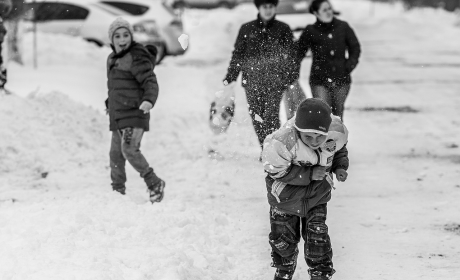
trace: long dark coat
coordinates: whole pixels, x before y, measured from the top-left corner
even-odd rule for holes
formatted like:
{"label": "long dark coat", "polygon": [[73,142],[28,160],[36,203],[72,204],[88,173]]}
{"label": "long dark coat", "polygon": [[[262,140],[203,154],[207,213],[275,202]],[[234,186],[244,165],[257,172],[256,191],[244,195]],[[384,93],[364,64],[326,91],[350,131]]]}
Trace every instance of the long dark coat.
{"label": "long dark coat", "polygon": [[239,31],[236,41],[232,57],[225,80],[230,83],[236,81],[240,72],[242,72],[242,85],[250,91],[259,88],[279,90],[283,91],[297,79],[295,68],[295,60],[293,56],[293,33],[288,25],[273,18],[265,26],[259,15],[256,20],[243,24]]}
{"label": "long dark coat", "polygon": [[[350,84],[351,80],[350,73],[356,67],[358,63],[361,50],[360,44],[353,30],[347,23],[336,18],[330,23],[323,23],[319,21],[313,24],[306,26],[299,39],[296,44],[298,59],[298,64],[304,58],[308,50],[311,50],[313,59],[310,76],[310,84],[315,85],[328,85],[329,83]],[[348,52],[348,58],[345,56]]]}

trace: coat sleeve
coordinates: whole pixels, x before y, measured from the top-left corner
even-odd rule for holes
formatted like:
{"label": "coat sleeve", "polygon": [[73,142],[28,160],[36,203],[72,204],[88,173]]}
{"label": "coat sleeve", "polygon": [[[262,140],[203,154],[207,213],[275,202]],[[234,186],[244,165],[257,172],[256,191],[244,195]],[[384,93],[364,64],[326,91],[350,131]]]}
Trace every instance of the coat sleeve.
{"label": "coat sleeve", "polygon": [[233,82],[237,80],[238,76],[242,69],[242,65],[244,62],[244,55],[246,48],[247,41],[246,40],[246,35],[244,30],[244,26],[240,28],[234,47],[234,52],[233,50],[232,56],[229,67],[228,68],[226,77],[223,79],[225,80],[229,83]]}
{"label": "coat sleeve", "polygon": [[[109,75],[111,64],[110,66],[111,58],[112,55],[113,54],[109,55],[106,62],[107,76],[107,87],[109,87]],[[107,96],[107,99],[105,101],[105,105],[108,110],[109,108],[109,99]]]}
{"label": "coat sleeve", "polygon": [[349,166],[348,151],[346,147],[346,145],[344,145],[341,149],[334,154],[331,170],[334,172],[338,169],[342,169],[347,170]]}
{"label": "coat sleeve", "polygon": [[306,55],[308,51],[311,47],[311,43],[309,37],[310,37],[308,27],[306,27],[303,31],[300,37],[296,43],[295,44],[295,53],[298,65],[299,64],[300,64],[303,59]]}
{"label": "coat sleeve", "polygon": [[158,97],[159,89],[156,76],[153,70],[154,66],[152,62],[147,55],[140,55],[133,57],[132,67],[131,68],[131,72],[143,90],[143,95],[140,102],[147,101],[154,105]]}
{"label": "coat sleeve", "polygon": [[278,181],[292,185],[308,185],[311,181],[311,166],[300,166],[292,164],[293,155],[282,142],[269,136],[265,141],[262,153],[262,160],[264,164],[264,168],[270,177]]}
{"label": "coat sleeve", "polygon": [[349,74],[350,73],[356,68],[356,67],[359,61],[359,59],[361,52],[361,47],[359,42],[352,28],[347,24],[346,29],[347,27],[346,36],[346,43],[348,50],[348,59],[346,63],[346,68]]}

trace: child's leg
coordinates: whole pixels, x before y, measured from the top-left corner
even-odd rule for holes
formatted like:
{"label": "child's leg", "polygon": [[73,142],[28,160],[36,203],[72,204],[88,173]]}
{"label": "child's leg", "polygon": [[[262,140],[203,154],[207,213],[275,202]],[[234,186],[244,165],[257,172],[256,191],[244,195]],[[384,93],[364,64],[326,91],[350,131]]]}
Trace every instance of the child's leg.
{"label": "child's leg", "polygon": [[132,165],[135,170],[139,172],[141,177],[143,178],[147,185],[147,186],[151,186],[157,184],[160,180],[149,165],[145,158],[142,154],[140,150],[140,144],[143,136],[144,130],[140,128],[133,128],[129,127],[121,130],[122,132],[122,143],[121,145],[123,154],[126,159]]}
{"label": "child's leg", "polygon": [[275,276],[275,279],[292,279],[297,263],[298,249],[297,245],[300,240],[300,217],[294,215],[290,215],[271,207],[270,212],[271,231],[269,235],[269,242],[272,248],[271,256],[272,258],[272,262],[271,266],[277,268]]}
{"label": "child's leg", "polygon": [[121,144],[122,143],[121,138],[119,131],[113,131],[112,134],[110,152],[110,160],[111,174],[112,186],[113,190],[117,190],[124,193],[126,179],[125,166],[125,159],[122,153]]}
{"label": "child's leg", "polygon": [[308,212],[307,218],[302,218],[302,236],[305,241],[304,251],[305,249],[305,258],[309,268],[309,273],[311,276],[311,280],[325,280],[329,279],[335,271],[333,268],[332,257],[333,256],[330,239],[328,233],[328,228],[325,222],[327,214],[327,204],[321,204],[314,207]]}

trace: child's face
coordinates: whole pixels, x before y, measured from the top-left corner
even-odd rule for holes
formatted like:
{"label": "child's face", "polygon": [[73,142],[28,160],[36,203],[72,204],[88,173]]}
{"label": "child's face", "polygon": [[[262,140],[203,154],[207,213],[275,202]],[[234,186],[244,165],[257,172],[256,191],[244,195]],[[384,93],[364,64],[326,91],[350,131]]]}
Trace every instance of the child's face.
{"label": "child's face", "polygon": [[132,40],[131,33],[125,28],[119,28],[114,32],[113,37],[113,44],[117,53],[125,49],[131,44]]}
{"label": "child's face", "polygon": [[327,23],[331,22],[333,19],[333,11],[332,7],[330,3],[326,1],[326,2],[321,3],[321,4],[317,12],[314,13],[317,18],[321,21]]}
{"label": "child's face", "polygon": [[309,147],[315,150],[319,148],[326,140],[327,139],[327,135],[323,135],[318,133],[310,132],[299,132],[302,142],[308,146]]}
{"label": "child's face", "polygon": [[260,17],[261,17],[263,21],[268,21],[272,19],[275,15],[276,11],[276,6],[272,5],[274,4],[266,3],[268,4],[263,4],[259,6],[258,10],[259,10]]}

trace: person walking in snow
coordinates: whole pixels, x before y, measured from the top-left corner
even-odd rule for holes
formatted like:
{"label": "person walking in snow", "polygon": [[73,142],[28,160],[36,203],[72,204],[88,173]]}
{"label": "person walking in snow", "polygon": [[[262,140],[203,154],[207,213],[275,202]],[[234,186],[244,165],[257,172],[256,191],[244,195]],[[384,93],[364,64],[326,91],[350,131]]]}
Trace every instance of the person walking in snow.
{"label": "person walking in snow", "polygon": [[275,19],[278,0],[254,0],[258,12],[257,19],[244,24],[240,28],[235,44],[231,60],[223,82],[226,87],[237,80],[240,72],[242,72],[242,86],[245,88],[250,115],[261,147],[266,136],[280,127],[279,112],[283,92],[297,79],[295,68],[295,59],[293,55],[293,33],[288,25]]}
{"label": "person walking in snow", "polygon": [[2,46],[4,42],[4,39],[6,35],[7,31],[4,25],[3,19],[0,16],[0,94],[6,94],[5,85],[7,81],[7,70],[4,63],[2,52]]}
{"label": "person walking in snow", "polygon": [[133,40],[133,29],[129,23],[122,18],[117,18],[109,27],[109,37],[112,43],[111,47],[113,51],[108,57],[107,64],[108,86],[108,97],[106,104],[110,120],[110,130],[112,134],[110,152],[110,162],[112,186],[114,191],[124,194],[126,189],[125,185],[126,179],[125,164],[126,160],[138,171],[146,183],[152,203],[162,201],[164,194],[165,182],[157,176],[140,151],[140,145],[144,132],[149,131],[149,122],[150,116],[149,112],[155,104],[158,96],[158,86],[156,76],[154,72],[155,58],[145,47]]}
{"label": "person walking in snow", "polygon": [[331,106],[333,114],[339,116],[343,121],[344,104],[349,92],[351,83],[351,73],[357,66],[361,51],[360,44],[352,28],[345,22],[334,17],[334,13],[331,5],[328,0],[314,0],[311,4],[309,9],[311,13],[315,15],[317,19],[315,23],[306,26],[296,44],[299,62],[304,58],[308,50],[311,50],[313,59],[311,69],[309,81],[313,97],[321,98]]}
{"label": "person walking in snow", "polygon": [[331,190],[333,186],[333,177],[332,173],[336,173],[336,179],[341,182],[347,179],[347,170],[349,166],[348,153],[346,146],[348,139],[348,131],[338,116],[331,115],[331,107],[319,98],[308,98],[300,104],[295,116],[285,123],[282,128],[267,136],[262,154],[266,179],[267,195],[270,206],[270,217],[271,231],[269,235],[269,242],[271,246],[272,267],[276,267],[275,280],[292,279],[297,264],[298,246],[301,236],[304,240],[305,259],[309,267],[308,271],[312,280],[324,280],[329,279],[335,271],[333,268],[331,243],[326,223],[327,211],[327,204],[331,197]]}

